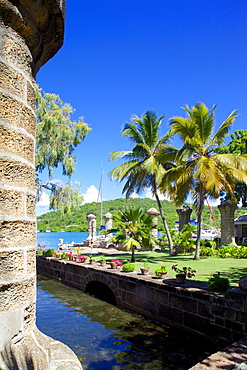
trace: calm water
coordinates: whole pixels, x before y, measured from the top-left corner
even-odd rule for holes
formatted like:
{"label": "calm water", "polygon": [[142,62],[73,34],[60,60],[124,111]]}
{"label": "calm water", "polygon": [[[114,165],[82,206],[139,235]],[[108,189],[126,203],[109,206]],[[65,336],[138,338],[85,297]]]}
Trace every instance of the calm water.
{"label": "calm water", "polygon": [[84,368],[88,370],[113,370],[128,369],[163,370],[170,369],[183,370],[188,369],[203,358],[216,351],[215,347],[209,343],[188,334],[146,319],[141,316],[132,314],[88,295],[76,289],[67,286],[61,283],[39,276],[37,294],[37,325],[40,330],[53,338],[66,344],[76,353]]}
{"label": "calm water", "polygon": [[[55,339],[64,342],[76,353],[85,369],[90,370],[133,370],[137,369],[150,370],[186,370],[218,349],[207,341],[170,327],[163,326],[159,323],[154,322],[137,315],[121,310],[116,307],[88,295],[78,290],[52,280],[39,276],[37,294],[37,325],[41,331]],[[81,242],[84,234],[86,239],[88,233],[37,233],[38,243],[49,248],[57,248],[58,239],[62,236],[65,242]]]}
{"label": "calm water", "polygon": [[58,247],[59,239],[62,238],[64,239],[64,244],[70,243],[73,241],[76,243],[82,243],[88,237],[88,233],[86,232],[48,232],[50,233],[42,232],[38,232],[37,235],[37,244],[39,244],[47,247],[44,249],[57,249]]}

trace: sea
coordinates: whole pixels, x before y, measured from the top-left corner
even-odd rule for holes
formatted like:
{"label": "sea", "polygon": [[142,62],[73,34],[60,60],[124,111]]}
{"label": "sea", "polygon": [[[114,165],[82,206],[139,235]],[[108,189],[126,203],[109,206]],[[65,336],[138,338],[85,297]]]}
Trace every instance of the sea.
{"label": "sea", "polygon": [[62,238],[64,239],[63,244],[69,244],[74,241],[76,243],[81,243],[86,240],[88,236],[88,232],[37,232],[37,245],[39,244],[43,247],[45,247],[41,249],[47,250],[48,249],[53,249],[57,250],[58,249],[59,239]]}
{"label": "sea", "polygon": [[[37,276],[37,326],[44,333],[68,345],[77,355],[84,369],[91,370],[185,370],[218,350],[212,343],[204,339],[148,319],[104,302],[81,291],[40,275]],[[83,242],[88,236],[88,232],[37,232],[37,243],[46,247],[43,249],[57,249],[60,237],[64,238],[64,243],[77,242]]]}

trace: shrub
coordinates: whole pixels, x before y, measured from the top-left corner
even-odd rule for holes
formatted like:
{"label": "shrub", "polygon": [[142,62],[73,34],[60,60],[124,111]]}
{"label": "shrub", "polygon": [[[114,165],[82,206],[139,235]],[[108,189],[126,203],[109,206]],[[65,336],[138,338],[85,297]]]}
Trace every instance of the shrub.
{"label": "shrub", "polygon": [[122,271],[127,272],[132,272],[134,271],[136,267],[134,263],[127,263],[122,266]]}
{"label": "shrub", "polygon": [[206,257],[210,256],[213,256],[214,254],[214,250],[212,248],[204,246],[203,245],[200,249],[200,255],[203,256],[208,256]]}
{"label": "shrub", "polygon": [[55,250],[53,249],[49,249],[47,250],[46,250],[44,255],[47,257],[53,257],[54,253],[55,255]]}
{"label": "shrub", "polygon": [[69,258],[67,257],[65,252],[64,251],[61,255],[61,259],[63,260],[67,260]]}
{"label": "shrub", "polygon": [[166,266],[163,265],[159,268],[155,269],[155,274],[157,277],[161,277],[163,273],[164,274],[167,273],[167,269]]}
{"label": "shrub", "polygon": [[233,257],[234,253],[233,249],[234,247],[223,246],[214,251],[214,256],[221,258],[226,258]]}
{"label": "shrub", "polygon": [[228,278],[224,278],[220,277],[220,272],[217,273],[212,276],[214,277],[209,278],[208,283],[209,290],[213,292],[224,292],[228,290],[230,286]]}

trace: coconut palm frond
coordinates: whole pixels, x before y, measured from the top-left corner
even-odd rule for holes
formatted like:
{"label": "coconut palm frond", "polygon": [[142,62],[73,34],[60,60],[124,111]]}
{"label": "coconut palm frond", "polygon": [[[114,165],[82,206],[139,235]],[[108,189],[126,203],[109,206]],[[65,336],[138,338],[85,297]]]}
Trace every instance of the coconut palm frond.
{"label": "coconut palm frond", "polygon": [[121,158],[128,158],[132,156],[132,151],[114,151],[110,153],[110,160],[113,161],[114,161]]}
{"label": "coconut palm frond", "polygon": [[192,113],[191,118],[196,126],[199,139],[200,138],[201,143],[207,143],[207,142],[211,136],[213,130],[214,124],[214,111],[216,106],[212,106],[211,112],[204,103],[200,102],[199,102],[191,109]]}
{"label": "coconut palm frond", "polygon": [[180,117],[173,117],[170,121],[171,130],[172,134],[178,134],[180,137],[182,141],[186,141],[188,138],[195,137],[196,135],[196,129],[192,122],[189,119]]}
{"label": "coconut palm frond", "polygon": [[223,144],[226,137],[229,132],[229,131],[237,116],[239,115],[237,110],[234,110],[220,126],[219,128],[213,137],[211,141],[211,145],[215,145],[219,146]]}

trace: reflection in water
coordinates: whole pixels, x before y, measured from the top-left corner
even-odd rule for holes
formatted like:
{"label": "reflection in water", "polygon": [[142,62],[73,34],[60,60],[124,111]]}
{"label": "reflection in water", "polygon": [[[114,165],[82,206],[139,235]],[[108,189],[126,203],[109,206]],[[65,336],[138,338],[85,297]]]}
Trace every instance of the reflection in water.
{"label": "reflection in water", "polygon": [[137,369],[154,370],[187,369],[218,349],[206,341],[178,330],[147,319],[141,316],[127,312],[58,282],[38,275],[37,304],[37,325],[41,331],[55,339],[64,342],[76,353],[85,369],[90,370],[133,370]]}

